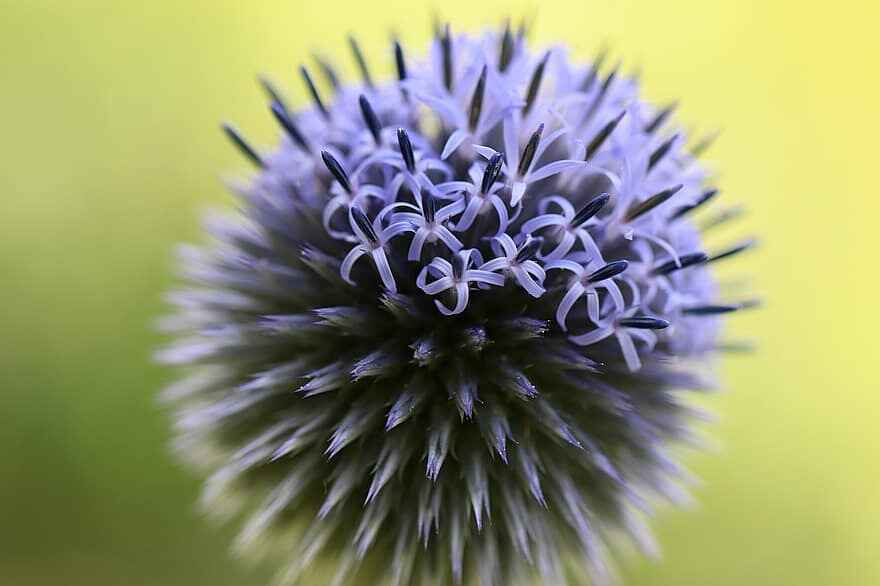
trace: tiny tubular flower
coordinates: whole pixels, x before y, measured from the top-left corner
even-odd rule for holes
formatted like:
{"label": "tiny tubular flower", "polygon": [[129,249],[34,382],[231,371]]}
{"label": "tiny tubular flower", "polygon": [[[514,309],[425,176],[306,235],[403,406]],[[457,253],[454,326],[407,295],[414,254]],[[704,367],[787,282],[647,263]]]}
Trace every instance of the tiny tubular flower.
{"label": "tiny tubular flower", "polygon": [[509,272],[523,289],[531,296],[537,298],[542,296],[545,291],[543,284],[546,277],[545,269],[537,262],[533,258],[539,249],[542,241],[540,238],[525,237],[519,248],[508,234],[501,234],[493,239],[491,244],[493,252],[499,256],[481,265],[480,270],[493,272],[500,271]]}
{"label": "tiny tubular flower", "polygon": [[[452,309],[435,299],[435,305],[443,315],[454,315],[462,313],[467,307],[469,300],[469,290],[472,282],[480,285],[503,286],[504,282],[503,276],[485,270],[469,268],[475,264],[482,264],[481,256],[478,250],[472,249],[464,249],[454,255],[451,262],[436,256],[431,262],[422,269],[417,278],[417,286],[428,295],[435,296],[448,290],[454,290],[455,302]],[[429,276],[435,280],[428,281]]]}
{"label": "tiny tubular flower", "polygon": [[371,223],[362,209],[356,206],[349,206],[349,221],[353,232],[359,242],[345,257],[342,262],[340,271],[343,279],[350,284],[355,284],[350,275],[354,265],[363,255],[370,255],[374,263],[381,280],[386,289],[393,293],[397,290],[394,276],[388,261],[386,247],[392,239],[404,233],[415,231],[410,222],[402,221],[395,222],[385,227],[382,226],[384,216],[380,213]]}

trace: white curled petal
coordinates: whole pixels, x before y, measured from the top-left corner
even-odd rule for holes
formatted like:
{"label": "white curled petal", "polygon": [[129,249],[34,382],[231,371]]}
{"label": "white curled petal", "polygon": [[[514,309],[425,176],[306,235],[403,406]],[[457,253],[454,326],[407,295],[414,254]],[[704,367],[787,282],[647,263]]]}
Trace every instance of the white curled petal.
{"label": "white curled petal", "polygon": [[571,272],[579,278],[582,277],[585,271],[583,266],[580,264],[571,260],[565,259],[560,259],[558,260],[552,260],[545,263],[544,266],[545,270],[551,270],[555,269],[562,270],[567,270]]}
{"label": "white curled petal", "polygon": [[456,301],[455,306],[451,309],[449,309],[443,304],[439,300],[435,300],[435,304],[443,315],[455,315],[463,312],[467,305],[469,300],[469,289],[467,283],[462,282],[455,285],[456,297]]}
{"label": "white curled petal", "polygon": [[589,290],[586,295],[588,317],[595,323],[600,322],[600,310],[598,294],[593,290]]}
{"label": "white curled petal", "polygon": [[539,298],[544,294],[545,290],[539,283],[535,281],[529,273],[521,266],[514,266],[511,270],[519,285],[531,296],[535,298]]}
{"label": "white curled petal", "polygon": [[567,317],[576,301],[577,301],[584,292],[584,288],[579,282],[575,282],[568,290],[557,308],[555,317],[556,317],[557,322],[564,331],[567,331],[566,321]]}
{"label": "white curled petal", "polygon": [[340,275],[346,282],[352,285],[356,285],[351,279],[350,274],[353,267],[357,260],[368,252],[363,245],[358,245],[353,248],[346,256],[343,261],[340,268]]}
{"label": "white curled petal", "polygon": [[475,195],[467,202],[467,205],[458,223],[455,227],[455,231],[464,231],[469,229],[485,201],[480,197]]}
{"label": "white curled petal", "polygon": [[630,336],[644,342],[648,351],[653,350],[658,340],[657,334],[649,330],[642,330],[634,329],[629,332]]}
{"label": "white curled petal", "polygon": [[511,259],[515,257],[517,253],[517,247],[512,238],[507,234],[505,233],[493,238],[492,247],[496,254],[502,254],[508,258]]}
{"label": "white curled petal", "polygon": [[616,283],[609,280],[602,284],[603,288],[608,292],[615,305],[616,310],[620,312],[624,310],[625,304],[622,293]]}
{"label": "white curled petal", "polygon": [[630,372],[637,372],[641,367],[641,362],[636,348],[629,334],[626,331],[620,330],[616,332],[616,337],[619,343],[623,355]]}
{"label": "white curled petal", "polygon": [[454,153],[469,136],[470,134],[467,130],[459,129],[452,133],[446,143],[441,154],[441,159],[445,160]]}
{"label": "white curled petal", "polygon": [[547,254],[542,257],[546,259],[553,260],[561,258],[568,254],[572,248],[576,239],[574,235],[569,231],[565,231],[561,239],[555,248],[554,248]]}
{"label": "white curled petal", "polygon": [[511,193],[511,205],[515,207],[520,202],[524,195],[526,191],[527,184],[523,181],[517,181],[513,183]]}
{"label": "white curled petal", "polygon": [[480,270],[491,272],[500,270],[504,270],[508,268],[510,263],[508,259],[503,257],[491,260],[480,266]]}
{"label": "white curled petal", "polygon": [[532,182],[536,182],[578,167],[582,167],[586,165],[583,161],[571,160],[560,160],[548,164],[534,171],[529,174],[529,180]]}
{"label": "white curled petal", "polygon": [[503,201],[496,195],[492,195],[490,200],[492,205],[498,214],[499,225],[495,236],[500,235],[505,232],[510,221],[507,208]]}
{"label": "white curled petal", "polygon": [[559,207],[563,216],[568,220],[571,220],[575,215],[575,211],[573,206],[566,198],[557,195],[553,195],[542,198],[539,204],[539,212],[542,214],[546,214],[551,204],[553,204]]}
{"label": "white curled petal", "polygon": [[569,337],[569,340],[577,345],[586,346],[596,343],[610,336],[615,333],[614,329],[610,327],[601,327],[603,328],[598,328],[584,334]]}
{"label": "white curled petal", "polygon": [[466,208],[466,204],[463,198],[461,198],[443,207],[436,212],[435,219],[438,223],[443,222],[450,218],[450,217],[460,213]]}
{"label": "white curled petal", "polygon": [[392,293],[396,293],[396,285],[393,274],[389,265],[384,249],[380,248],[376,248],[371,251],[371,255],[376,265],[377,270],[385,288]]}
{"label": "white curled petal", "polygon": [[400,221],[391,224],[385,228],[380,233],[380,239],[383,244],[404,233],[409,232],[415,232],[416,228],[413,224],[407,221]]}
{"label": "white curled petal", "polygon": [[478,269],[472,269],[465,272],[465,279],[472,282],[483,283],[496,286],[503,286],[505,280],[504,276],[484,270]]}
{"label": "white curled petal", "polygon": [[522,233],[532,233],[551,226],[562,226],[567,222],[564,217],[556,214],[544,214],[535,217],[523,223],[521,230]]}
{"label": "white curled petal", "polygon": [[487,160],[491,159],[491,157],[495,155],[497,151],[487,146],[474,144],[473,147],[475,152]]}
{"label": "white curled petal", "polygon": [[577,236],[580,241],[582,246],[586,252],[590,254],[591,258],[604,262],[601,252],[590,234],[583,228],[579,228],[576,232]]}
{"label": "white curled petal", "polygon": [[425,242],[430,232],[426,228],[422,227],[417,230],[412,239],[408,252],[407,259],[410,261],[416,261],[420,260],[422,249]]}
{"label": "white curled petal", "polygon": [[436,227],[435,232],[437,236],[452,252],[457,253],[463,246],[460,240],[453,235],[445,226],[440,225]]}

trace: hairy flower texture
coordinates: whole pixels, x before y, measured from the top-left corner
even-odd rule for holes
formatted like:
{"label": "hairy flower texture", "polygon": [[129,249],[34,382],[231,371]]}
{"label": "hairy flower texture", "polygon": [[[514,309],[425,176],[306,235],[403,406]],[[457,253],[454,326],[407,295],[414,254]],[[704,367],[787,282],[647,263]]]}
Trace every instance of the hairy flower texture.
{"label": "hairy flower texture", "polygon": [[510,28],[480,36],[452,35],[448,26],[438,31],[425,60],[418,60],[394,42],[395,81],[375,81],[355,40],[350,41],[363,81],[345,86],[325,61],[318,62],[334,95],[321,90],[306,67],[299,70],[314,104],[293,111],[272,85],[264,83],[283,136],[274,150],[258,152],[229,125],[225,132],[259,170],[249,183],[237,188],[243,218],[213,219],[208,226],[217,242],[208,248],[183,248],[184,275],[192,286],[171,296],[180,311],[164,324],[182,338],[160,354],[165,362],[197,368],[166,392],[178,405],[178,447],[185,457],[211,472],[204,491],[205,508],[213,513],[245,515],[238,545],[244,550],[277,547],[287,556],[283,579],[292,583],[330,565],[339,584],[568,584],[608,580],[610,547],[622,536],[653,552],[646,519],[657,501],[683,499],[685,474],[668,453],[669,445],[692,441],[695,410],[684,402],[681,392],[706,388],[709,358],[717,349],[721,315],[750,305],[721,299],[711,265],[749,248],[747,242],[713,254],[705,252],[691,213],[716,197],[705,172],[682,132],[670,129],[672,108],[657,108],[639,98],[637,80],[595,63],[574,64],[561,46],[534,54]]}

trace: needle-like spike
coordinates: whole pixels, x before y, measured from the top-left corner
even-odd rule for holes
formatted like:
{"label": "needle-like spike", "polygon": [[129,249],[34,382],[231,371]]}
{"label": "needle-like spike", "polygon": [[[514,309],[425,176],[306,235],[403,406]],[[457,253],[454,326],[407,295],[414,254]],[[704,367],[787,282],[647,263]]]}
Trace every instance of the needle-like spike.
{"label": "needle-like spike", "polygon": [[610,121],[599,131],[586,148],[584,160],[588,162],[591,158],[605,142],[615,129],[627,112],[624,110],[613,119]]}
{"label": "needle-like spike", "polygon": [[285,111],[287,110],[286,100],[284,98],[271,81],[266,76],[258,76],[258,82],[269,99],[270,103],[276,103],[282,106]]}
{"label": "needle-like spike", "polygon": [[316,107],[325,119],[329,120],[330,116],[329,112],[325,106],[307,68],[304,66],[300,66],[300,74]]}
{"label": "needle-like spike", "polygon": [[624,221],[632,221],[647,213],[668,200],[682,189],[684,185],[680,184],[655,194],[643,201],[632,205],[625,215]]}
{"label": "needle-like spike", "polygon": [[698,265],[703,264],[708,261],[708,255],[702,252],[684,254],[679,257],[678,262],[674,259],[662,263],[656,266],[653,270],[653,274],[658,275],[667,275],[679,270]]}
{"label": "needle-like spike", "polygon": [[311,148],[283,105],[278,102],[271,103],[271,111],[276,120],[282,127],[294,143],[301,147],[305,152],[310,152]]}
{"label": "needle-like spike", "polygon": [[366,60],[356,39],[354,36],[349,35],[348,40],[349,45],[364,83],[367,87],[372,89],[374,86]]}
{"label": "needle-like spike", "polygon": [[223,131],[241,153],[245,155],[250,161],[258,167],[263,168],[264,166],[264,162],[260,156],[231,124],[225,123],[222,126]]}
{"label": "needle-like spike", "polygon": [[415,157],[412,145],[407,132],[404,128],[399,128],[397,131],[398,141],[400,152],[408,171],[411,173],[415,173]]}
{"label": "needle-like spike", "polygon": [[754,239],[749,239],[721,251],[710,256],[707,262],[715,262],[724,259],[729,258],[751,249],[757,245],[757,241]]}
{"label": "needle-like spike", "polygon": [[584,81],[581,85],[581,90],[585,92],[590,90],[598,77],[599,72],[608,56],[608,46],[603,44],[599,49],[586,77]]}
{"label": "needle-like spike", "polygon": [[495,153],[490,159],[484,171],[481,184],[481,189],[482,193],[487,194],[492,186],[497,180],[501,172],[503,161],[503,156],[499,153]]}
{"label": "needle-like spike", "polygon": [[577,213],[571,221],[571,225],[577,227],[581,226],[600,211],[607,204],[610,199],[610,195],[606,193],[596,197],[589,202],[582,208]]}
{"label": "needle-like spike", "polygon": [[488,68],[485,65],[478,80],[470,103],[469,112],[469,127],[471,131],[475,131],[479,122],[483,105]]}
{"label": "needle-like spike", "polygon": [[673,212],[669,219],[674,220],[678,219],[686,215],[715,198],[718,194],[720,190],[712,188],[703,192],[696,202],[679,208]]}
{"label": "needle-like spike", "polygon": [[444,85],[450,93],[453,89],[453,69],[454,71],[453,56],[452,37],[449,23],[444,26],[439,42],[440,41],[442,56],[442,64]]}
{"label": "needle-like spike", "polygon": [[678,139],[680,135],[675,134],[663,143],[654,151],[653,151],[649,157],[647,168],[647,172],[650,172],[670,151],[672,147]]}
{"label": "needle-like spike", "polygon": [[337,74],[330,62],[318,55],[313,55],[313,58],[317,64],[319,69],[324,77],[331,87],[334,92],[338,92],[341,84]]}
{"label": "needle-like spike", "polygon": [[352,186],[348,175],[341,163],[329,152],[326,150],[322,150],[321,153],[322,160],[327,168],[343,189],[350,194],[353,192]]}
{"label": "needle-like spike", "polygon": [[547,51],[537,65],[530,80],[526,94],[524,113],[528,114],[533,106],[537,97],[551,52]]}
{"label": "needle-like spike", "polygon": [[370,131],[377,145],[381,143],[381,132],[382,126],[376,114],[365,95],[361,94],[359,97],[359,105],[365,124]]}
{"label": "needle-like spike", "polygon": [[706,305],[689,307],[682,309],[682,313],[689,315],[700,316],[705,316],[718,315],[735,312],[744,308],[741,304],[719,304],[715,305]]}
{"label": "needle-like spike", "polygon": [[510,21],[509,17],[505,22],[504,30],[501,37],[499,53],[499,63],[498,68],[500,72],[504,73],[512,61],[514,50],[514,42],[511,29]]}
{"label": "needle-like spike", "polygon": [[523,149],[520,159],[517,171],[519,176],[522,177],[526,175],[531,167],[532,164],[545,127],[545,126],[542,122],[534,133],[533,133]]}
{"label": "needle-like spike", "polygon": [[637,316],[635,317],[629,317],[618,319],[618,326],[636,329],[642,329],[659,330],[669,328],[670,322],[660,318],[649,316]]}
{"label": "needle-like spike", "polygon": [[407,70],[404,52],[401,43],[396,38],[393,43],[395,63],[398,80],[403,81],[407,79]]}
{"label": "needle-like spike", "polygon": [[652,134],[664,124],[678,107],[678,102],[673,102],[673,103],[662,109],[655,116],[644,128],[645,133]]}

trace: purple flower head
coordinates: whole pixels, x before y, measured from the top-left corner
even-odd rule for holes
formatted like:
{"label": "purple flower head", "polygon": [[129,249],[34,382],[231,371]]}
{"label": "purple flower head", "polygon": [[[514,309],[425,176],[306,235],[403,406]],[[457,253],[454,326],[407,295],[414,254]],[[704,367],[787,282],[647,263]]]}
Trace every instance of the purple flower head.
{"label": "purple flower head", "polygon": [[457,35],[443,26],[423,59],[393,43],[394,80],[375,78],[355,39],[348,39],[361,79],[345,83],[323,58],[317,61],[327,89],[304,67],[299,70],[312,104],[293,110],[270,82],[263,81],[281,137],[273,149],[255,149],[230,125],[224,131],[258,169],[247,185],[237,188],[242,212],[236,217],[213,218],[208,227],[216,242],[203,248],[186,247],[181,256],[187,288],[170,296],[179,311],[163,324],[180,339],[159,355],[167,363],[192,367],[192,372],[165,393],[177,406],[178,449],[188,460],[208,471],[203,504],[213,514],[246,515],[237,545],[243,550],[275,547],[286,561],[281,578],[289,584],[308,579],[315,564],[334,563],[337,584],[568,584],[607,581],[611,536],[626,535],[649,553],[655,549],[643,519],[658,499],[680,501],[685,475],[668,454],[669,445],[690,441],[694,410],[681,400],[681,391],[706,387],[724,316],[753,305],[725,295],[713,276],[714,264],[750,248],[750,241],[707,253],[702,233],[735,216],[731,211],[696,222],[718,194],[687,137],[672,121],[673,107],[659,108],[641,99],[636,79],[604,66],[604,56],[584,65],[570,60],[562,47],[534,53],[510,27],[480,36]]}

